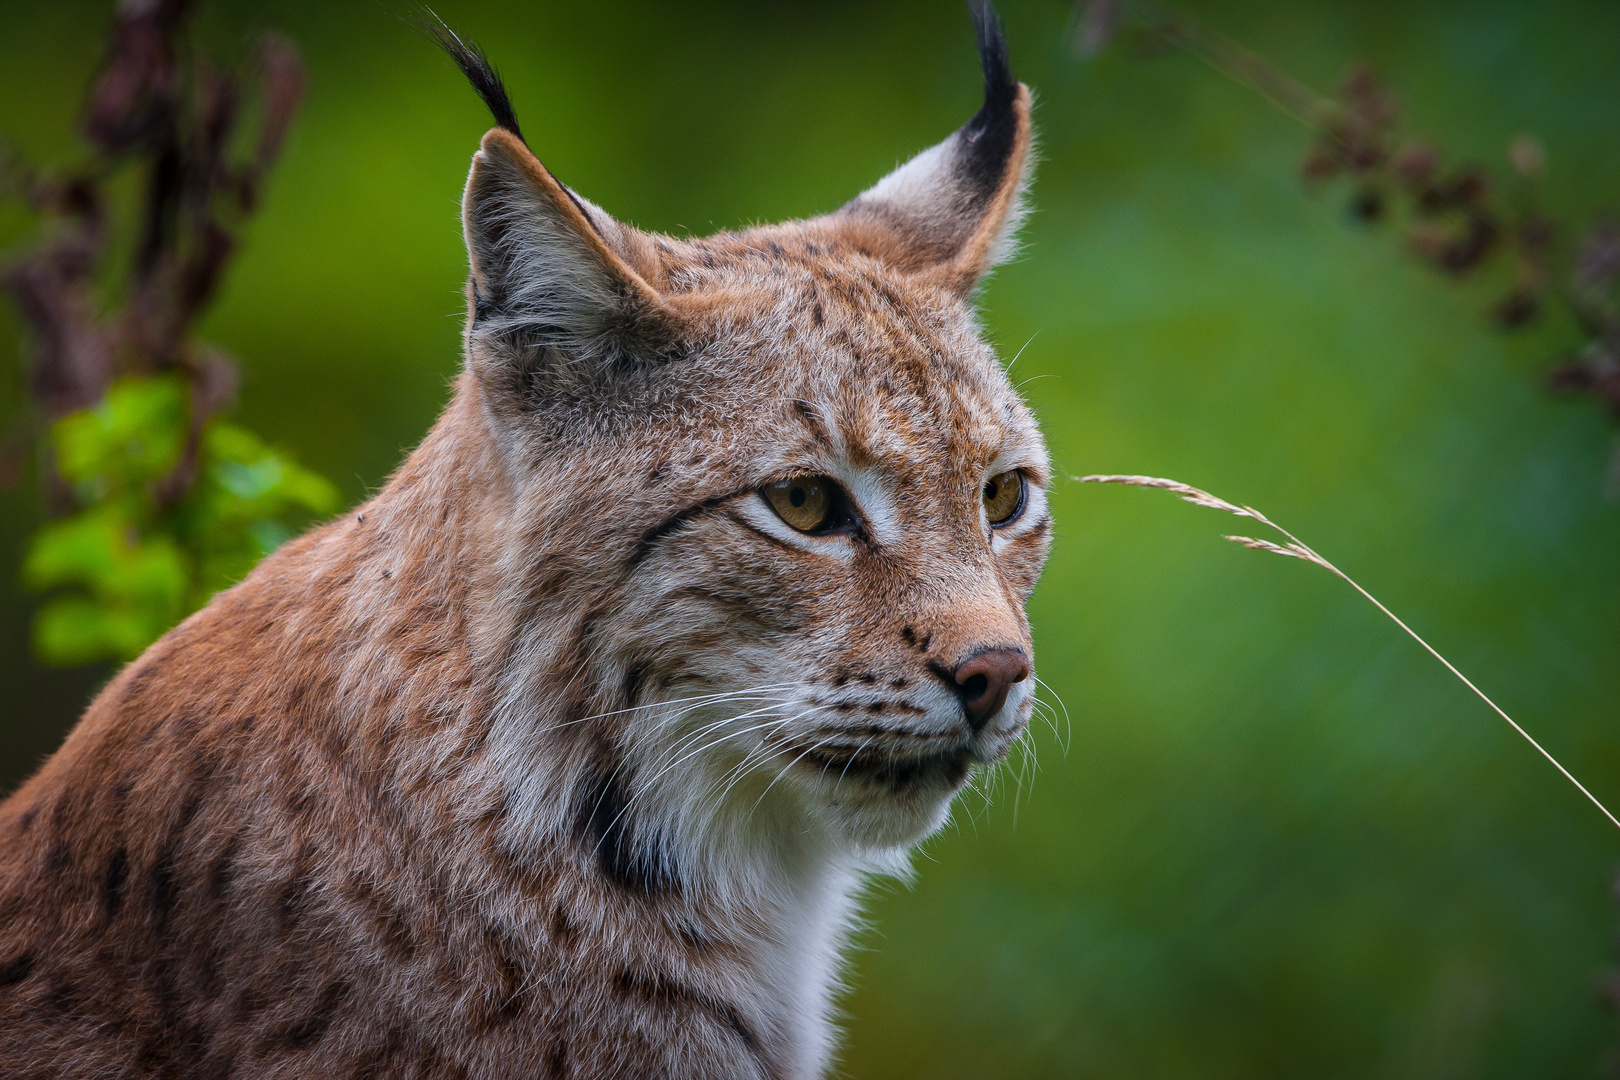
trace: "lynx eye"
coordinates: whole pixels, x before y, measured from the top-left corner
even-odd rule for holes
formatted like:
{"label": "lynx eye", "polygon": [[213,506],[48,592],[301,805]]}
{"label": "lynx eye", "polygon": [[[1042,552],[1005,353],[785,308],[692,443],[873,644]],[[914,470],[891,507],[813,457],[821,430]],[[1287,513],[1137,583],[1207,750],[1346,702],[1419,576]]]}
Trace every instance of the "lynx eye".
{"label": "lynx eye", "polygon": [[840,501],[835,483],[827,476],[799,476],[767,485],[762,492],[765,498],[783,521],[801,532],[812,533],[829,531],[829,526],[834,524],[836,504]]}
{"label": "lynx eye", "polygon": [[986,481],[982,491],[982,498],[987,518],[992,527],[1003,527],[1012,523],[1022,514],[1027,500],[1026,481],[1023,473],[1016,469],[997,474]]}

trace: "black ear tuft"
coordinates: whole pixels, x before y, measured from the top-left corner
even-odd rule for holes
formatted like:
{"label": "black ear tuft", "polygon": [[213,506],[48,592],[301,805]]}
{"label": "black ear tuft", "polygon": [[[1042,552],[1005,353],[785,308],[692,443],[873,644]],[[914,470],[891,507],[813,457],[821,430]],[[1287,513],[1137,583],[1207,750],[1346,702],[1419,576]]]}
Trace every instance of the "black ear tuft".
{"label": "black ear tuft", "polygon": [[1003,115],[1009,111],[1017,92],[1017,82],[1012,73],[1006,40],[994,5],[988,0],[982,0],[969,6],[973,18],[985,89],[985,101],[975,121],[983,120],[995,115]]}
{"label": "black ear tuft", "polygon": [[998,184],[1017,137],[1018,121],[1014,106],[1018,93],[1018,84],[1012,72],[1006,40],[996,11],[990,0],[977,0],[968,6],[974,23],[984,83],[984,101],[979,111],[961,130],[965,140],[963,168],[971,178],[990,188]]}
{"label": "black ear tuft", "polygon": [[490,111],[497,125],[523,140],[510,98],[499,73],[480,46],[456,33],[431,8],[418,4],[412,6],[409,21],[432,40],[452,58]]}
{"label": "black ear tuft", "polygon": [[987,272],[1011,256],[1023,207],[1022,199],[1033,140],[1029,91],[1014,79],[1000,22],[989,0],[973,0],[968,6],[975,28],[985,90],[982,108],[946,139],[918,153],[827,219],[850,245],[901,270],[928,273],[963,298],[969,297]]}

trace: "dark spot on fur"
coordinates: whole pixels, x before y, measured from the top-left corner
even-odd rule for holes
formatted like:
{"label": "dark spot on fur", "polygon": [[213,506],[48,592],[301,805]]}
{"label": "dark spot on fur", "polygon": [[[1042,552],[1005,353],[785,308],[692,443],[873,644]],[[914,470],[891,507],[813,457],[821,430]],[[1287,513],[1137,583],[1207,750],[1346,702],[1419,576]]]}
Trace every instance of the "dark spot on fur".
{"label": "dark spot on fur", "polygon": [[618,779],[623,766],[609,751],[598,749],[598,761],[588,770],[576,792],[574,810],[576,834],[589,847],[601,872],[619,888],[646,900],[658,899],[676,890],[680,884],[671,871],[668,859],[660,849],[648,850],[648,842],[636,836],[627,797]]}
{"label": "dark spot on fur", "polygon": [[72,856],[71,850],[65,841],[57,839],[48,846],[45,858],[45,869],[48,874],[58,874],[67,869],[71,862]]}
{"label": "dark spot on fur", "polygon": [[553,1080],[563,1080],[571,1074],[570,1050],[566,1038],[559,1036],[550,1049],[547,1059],[547,1076]]}
{"label": "dark spot on fur", "polygon": [[634,705],[639,699],[640,692],[645,682],[647,673],[645,665],[641,664],[633,664],[626,670],[621,687],[621,692],[624,702],[627,707]]}
{"label": "dark spot on fur", "polygon": [[561,902],[553,905],[548,924],[549,934],[552,942],[565,947],[571,945],[576,939],[578,935],[578,930],[569,917]]}
{"label": "dark spot on fur", "polygon": [[160,853],[151,873],[147,893],[147,899],[153,920],[160,928],[167,923],[178,901],[178,870],[172,850],[166,850]]}
{"label": "dark spot on fur", "polygon": [[121,693],[120,703],[127,706],[134,703],[146,689],[147,685],[157,673],[159,665],[155,662],[148,662],[137,671],[132,674]]}
{"label": "dark spot on fur", "polygon": [[706,955],[737,955],[738,948],[732,943],[715,939],[691,924],[683,923],[677,927],[677,933],[683,944],[695,952]]}
{"label": "dark spot on fur", "polygon": [[802,753],[800,759],[824,773],[837,773],[841,783],[846,779],[862,778],[885,786],[897,795],[921,781],[942,782],[948,786],[959,785],[972,765],[972,755],[965,751],[945,752],[913,758],[895,758],[889,751],[864,747],[853,752],[814,746]]}
{"label": "dark spot on fur", "polygon": [[335,1019],[337,1010],[349,994],[348,984],[337,980],[326,987],[307,1013],[285,1031],[285,1042],[294,1048],[304,1048],[318,1041]]}
{"label": "dark spot on fur", "polygon": [[75,792],[71,789],[60,791],[52,806],[50,825],[53,833],[59,834],[67,828],[73,818]]}
{"label": "dark spot on fur", "polygon": [[825,323],[825,314],[823,306],[819,299],[813,305],[811,311],[812,322],[817,327],[822,327]]}
{"label": "dark spot on fur", "polygon": [[103,888],[103,901],[106,914],[109,918],[113,917],[123,904],[125,887],[129,869],[127,852],[122,848],[116,851],[109,862]]}
{"label": "dark spot on fur", "polygon": [[658,1008],[695,1012],[717,1020],[734,1033],[749,1050],[757,1055],[759,1051],[758,1041],[737,1010],[727,1002],[708,997],[682,985],[666,974],[647,974],[630,971],[620,971],[614,978],[614,989],[621,995],[634,997]]}
{"label": "dark spot on fur", "polygon": [[37,807],[31,807],[16,818],[16,829],[19,834],[25,834],[30,831],[37,816]]}
{"label": "dark spot on fur", "polygon": [[389,954],[397,963],[409,963],[415,956],[416,944],[408,921],[376,886],[364,878],[355,878],[348,885],[348,897],[357,907],[361,908],[375,935],[380,938]]}
{"label": "dark spot on fur", "polygon": [[867,283],[874,294],[883,301],[886,306],[896,312],[903,311],[903,302],[898,294],[888,283],[875,279],[870,279]]}
{"label": "dark spot on fur", "polygon": [[813,438],[822,443],[829,444],[833,441],[816,410],[807,402],[801,399],[795,398],[791,403],[792,407],[797,413],[803,422],[810,428]]}
{"label": "dark spot on fur", "polygon": [[200,1063],[190,1075],[194,1075],[200,1080],[227,1080],[237,1074],[237,1053],[228,1050],[211,1054]]}
{"label": "dark spot on fur", "polygon": [[81,999],[81,995],[73,985],[64,981],[58,981],[51,986],[43,1003],[47,1011],[61,1015],[73,1011]]}
{"label": "dark spot on fur", "polygon": [[519,1018],[527,1002],[524,990],[526,980],[523,966],[500,942],[490,941],[490,947],[493,957],[497,978],[491,1007],[483,1018],[484,1029],[489,1030],[511,1023]]}
{"label": "dark spot on fur", "polygon": [[903,690],[909,685],[907,679],[898,677],[889,682],[890,688],[894,690]]}
{"label": "dark spot on fur", "polygon": [[35,960],[31,954],[23,953],[0,965],[0,987],[9,986],[16,984],[26,978],[34,968]]}
{"label": "dark spot on fur", "polygon": [[901,638],[908,645],[920,652],[925,652],[931,641],[931,635],[926,633],[920,635],[909,625],[905,625],[901,631]]}
{"label": "dark spot on fur", "polygon": [[236,871],[235,863],[242,843],[240,834],[232,836],[226,845],[212,861],[207,869],[207,888],[209,897],[216,901],[223,901],[230,891],[233,883]]}
{"label": "dark spot on fur", "polygon": [[309,882],[300,866],[288,880],[284,882],[273,902],[273,911],[278,929],[283,933],[288,933],[296,928],[304,915],[308,897]]}
{"label": "dark spot on fur", "polygon": [[205,1000],[214,1000],[218,995],[222,984],[221,960],[217,948],[209,947],[204,950],[198,959],[196,977],[196,982],[200,997]]}
{"label": "dark spot on fur", "polygon": [[724,1002],[714,1002],[713,1007],[727,1026],[752,1052],[758,1053],[757,1041],[734,1007]]}
{"label": "dark spot on fur", "polygon": [[265,1006],[265,998],[254,986],[242,989],[237,996],[233,1011],[236,1020],[243,1020],[261,1011]]}
{"label": "dark spot on fur", "polygon": [[[763,604],[746,588],[712,589],[697,585],[685,585],[664,594],[660,601],[666,605],[683,600],[689,600],[719,609],[733,620],[753,623],[776,633],[790,633],[797,629],[784,616],[778,605]],[[688,644],[696,647],[697,637],[688,637]],[[729,623],[717,625],[735,625]]]}

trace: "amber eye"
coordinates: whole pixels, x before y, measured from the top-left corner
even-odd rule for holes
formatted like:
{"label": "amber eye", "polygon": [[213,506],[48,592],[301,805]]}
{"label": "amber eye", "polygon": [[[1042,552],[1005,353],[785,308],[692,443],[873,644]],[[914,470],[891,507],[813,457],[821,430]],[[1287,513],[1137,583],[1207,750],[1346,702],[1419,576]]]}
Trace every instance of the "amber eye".
{"label": "amber eye", "polygon": [[824,476],[801,476],[767,485],[763,490],[764,496],[781,519],[797,530],[808,533],[814,533],[826,526],[835,501],[836,488],[833,481]]}
{"label": "amber eye", "polygon": [[1012,523],[1023,513],[1026,501],[1026,481],[1023,473],[1017,470],[1010,470],[991,477],[983,486],[982,497],[988,521],[994,527],[1002,527]]}

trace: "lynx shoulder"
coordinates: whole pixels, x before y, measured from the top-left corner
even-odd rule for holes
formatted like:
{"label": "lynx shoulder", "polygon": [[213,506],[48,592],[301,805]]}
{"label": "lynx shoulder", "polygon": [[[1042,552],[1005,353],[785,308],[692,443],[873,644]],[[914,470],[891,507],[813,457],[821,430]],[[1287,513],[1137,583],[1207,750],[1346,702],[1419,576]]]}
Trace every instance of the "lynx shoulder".
{"label": "lynx shoulder", "polygon": [[830,1003],[862,881],[904,869],[910,847],[939,827],[973,771],[993,766],[1024,729],[1033,707],[1032,647],[1024,607],[1049,548],[1048,462],[1038,429],[976,326],[974,289],[1012,245],[1031,148],[1029,92],[1013,79],[994,12],[976,10],[986,100],[966,125],[827,216],[691,240],[648,234],[617,221],[558,181],[528,149],[498,77],[476,48],[445,40],[500,122],[475,153],[462,207],[470,265],[464,363],[445,413],[377,496],[286,546],[119,673],[51,760],[0,807],[0,1073],[61,1076],[818,1077],[837,1048]]}

